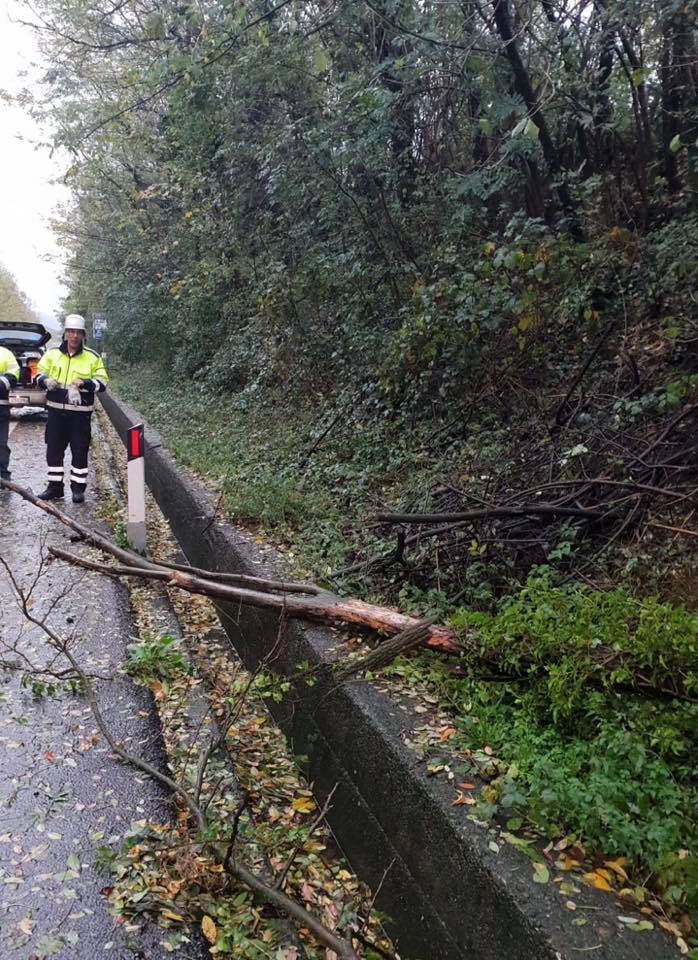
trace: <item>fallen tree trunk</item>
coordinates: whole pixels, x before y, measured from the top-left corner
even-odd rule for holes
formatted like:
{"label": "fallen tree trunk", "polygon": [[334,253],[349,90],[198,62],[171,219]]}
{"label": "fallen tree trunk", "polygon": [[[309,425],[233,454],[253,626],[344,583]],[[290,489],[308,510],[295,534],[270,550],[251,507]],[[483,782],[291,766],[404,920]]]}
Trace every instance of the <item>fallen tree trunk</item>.
{"label": "fallen tree trunk", "polygon": [[[162,563],[153,563],[137,554],[119,547],[102,535],[76,521],[50,503],[41,502],[30,492],[9,481],[0,481],[0,487],[6,487],[37,506],[80,534],[82,538],[123,563],[115,565],[97,562],[51,546],[48,551],[55,557],[77,566],[111,576],[131,576],[158,580],[189,593],[208,596],[220,601],[276,610],[287,617],[318,622],[350,624],[386,633],[392,636],[414,630],[424,631],[423,643],[430,648],[464,657],[501,671],[502,657],[496,648],[483,651],[476,633],[459,635],[452,628],[420,620],[389,608],[382,607],[353,598],[343,598],[330,592],[288,592],[286,581],[257,580],[258,589],[218,582],[212,572],[208,578],[193,573],[199,568],[169,567]],[[620,684],[611,680],[607,684],[616,689],[654,696],[698,702],[684,687],[683,678],[668,671],[661,679],[644,677],[639,669],[635,675]],[[587,652],[598,673],[588,681],[593,685],[599,685],[621,667],[632,667],[632,655],[625,651],[599,646]],[[523,657],[517,677],[525,676],[534,663]],[[308,585],[296,584],[299,589]]]}
{"label": "fallen tree trunk", "polygon": [[[86,559],[64,550],[52,547],[48,550],[53,556],[77,566],[114,576],[133,576],[148,579],[157,579],[190,593],[204,595],[222,601],[241,603],[257,607],[277,610],[291,618],[325,622],[352,624],[391,634],[395,634],[420,625],[422,621],[391,609],[381,607],[351,598],[342,598],[330,593],[311,596],[266,592],[225,584],[188,574],[179,570],[154,569],[140,566],[109,565]],[[423,641],[428,646],[454,654],[465,649],[452,629],[441,625],[430,624]]]}
{"label": "fallen tree trunk", "polygon": [[[278,611],[288,617],[319,622],[350,623],[399,636],[418,634],[426,646],[448,653],[457,653],[496,670],[501,670],[501,656],[497,650],[481,650],[476,636],[459,636],[450,628],[412,618],[393,610],[376,606],[353,598],[343,599],[329,593],[318,596],[278,595],[231,586],[189,575],[178,570],[169,571],[111,565],[90,560],[52,546],[49,550],[53,556],[77,566],[112,576],[133,576],[146,579],[156,579],[193,594],[205,595],[220,601],[235,602]],[[665,698],[675,698],[691,702],[698,702],[684,690],[682,677],[667,675],[664,687],[638,673],[631,681],[611,684],[615,689]],[[610,675],[630,659],[626,652],[613,650],[607,647],[598,647],[589,653],[599,670],[599,677],[590,679],[590,685],[601,686],[601,677]],[[511,678],[525,676],[532,663],[522,658],[520,671]]]}

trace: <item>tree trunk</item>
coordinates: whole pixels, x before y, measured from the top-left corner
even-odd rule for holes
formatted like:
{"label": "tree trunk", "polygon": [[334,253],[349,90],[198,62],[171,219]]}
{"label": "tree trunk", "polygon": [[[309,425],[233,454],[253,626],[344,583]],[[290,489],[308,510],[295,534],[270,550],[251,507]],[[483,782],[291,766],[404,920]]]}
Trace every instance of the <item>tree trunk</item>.
{"label": "tree trunk", "polygon": [[515,89],[524,101],[531,119],[538,129],[540,142],[544,158],[551,178],[558,178],[556,191],[563,211],[568,220],[570,232],[575,239],[582,240],[583,234],[576,210],[563,175],[563,171],[558,152],[553,142],[546,120],[519,52],[509,10],[509,0],[494,0],[493,7],[494,20],[504,49],[504,53],[510,64],[514,79]]}

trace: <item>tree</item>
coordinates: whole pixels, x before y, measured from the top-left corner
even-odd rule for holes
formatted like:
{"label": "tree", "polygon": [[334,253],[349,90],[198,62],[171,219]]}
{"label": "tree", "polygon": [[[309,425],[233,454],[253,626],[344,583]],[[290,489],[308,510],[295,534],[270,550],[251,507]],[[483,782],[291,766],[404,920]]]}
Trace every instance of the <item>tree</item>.
{"label": "tree", "polygon": [[0,263],[0,321],[37,322],[37,317],[26,296],[18,287],[13,275]]}

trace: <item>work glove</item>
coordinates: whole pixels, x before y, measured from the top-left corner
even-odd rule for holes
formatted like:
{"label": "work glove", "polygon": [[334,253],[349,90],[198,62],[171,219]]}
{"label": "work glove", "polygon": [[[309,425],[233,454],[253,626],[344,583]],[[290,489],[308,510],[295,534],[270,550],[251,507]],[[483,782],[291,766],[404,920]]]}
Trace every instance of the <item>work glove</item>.
{"label": "work glove", "polygon": [[48,378],[44,380],[44,385],[47,391],[57,390],[61,385],[56,379],[52,378]]}
{"label": "work glove", "polygon": [[78,387],[72,384],[67,388],[68,404],[77,406],[81,405],[81,400],[80,391]]}
{"label": "work glove", "polygon": [[0,396],[5,397],[9,394],[10,385],[9,381],[6,377],[0,376]]}

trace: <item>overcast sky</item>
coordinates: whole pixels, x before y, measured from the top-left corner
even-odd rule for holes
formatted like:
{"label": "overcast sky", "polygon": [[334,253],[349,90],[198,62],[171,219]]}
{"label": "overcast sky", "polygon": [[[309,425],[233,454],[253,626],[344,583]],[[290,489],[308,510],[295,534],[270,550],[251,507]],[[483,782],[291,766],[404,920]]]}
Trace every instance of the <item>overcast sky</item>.
{"label": "overcast sky", "polygon": [[[60,280],[62,272],[61,255],[52,235],[48,222],[57,205],[68,200],[68,191],[62,184],[51,182],[60,177],[65,168],[58,157],[51,158],[48,149],[34,145],[42,139],[42,132],[20,106],[0,101],[0,260],[10,271],[39,313],[53,315],[59,311],[61,297],[66,294]],[[16,96],[24,88],[32,88],[41,74],[40,61],[32,30],[14,22],[27,15],[14,0],[0,0],[0,90]]]}

